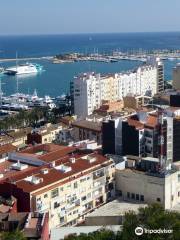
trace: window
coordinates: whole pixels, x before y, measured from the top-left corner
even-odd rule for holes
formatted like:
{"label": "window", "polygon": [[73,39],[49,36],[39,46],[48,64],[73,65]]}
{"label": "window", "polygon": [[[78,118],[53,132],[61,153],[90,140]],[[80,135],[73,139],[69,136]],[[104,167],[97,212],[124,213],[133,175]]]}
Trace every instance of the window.
{"label": "window", "polygon": [[122,195],[122,190],[117,190],[116,192],[117,196],[121,197]]}
{"label": "window", "polygon": [[57,188],[51,191],[51,198],[54,198],[58,196],[59,194],[58,188]]}
{"label": "window", "polygon": [[65,221],[64,217],[61,217],[60,220],[60,224],[64,223],[64,219]]}
{"label": "window", "polygon": [[77,182],[74,182],[74,189],[78,188],[78,186]]}
{"label": "window", "polygon": [[127,192],[127,198],[130,198],[130,194],[131,193]]}
{"label": "window", "polygon": [[144,201],[144,195],[141,195],[140,198],[141,201]]}
{"label": "window", "polygon": [[159,198],[156,199],[158,200],[156,201],[161,202],[161,199]]}
{"label": "window", "polygon": [[85,196],[80,199],[83,201],[87,200],[86,199],[86,196]]}
{"label": "window", "polygon": [[45,193],[44,198],[47,198],[48,196],[48,194],[46,194]]}
{"label": "window", "polygon": [[91,193],[88,193],[87,196],[87,198],[91,198]]}
{"label": "window", "polygon": [[58,208],[60,205],[58,202],[55,202],[54,205],[54,209]]}
{"label": "window", "polygon": [[139,194],[136,194],[136,200],[140,201],[139,200]]}
{"label": "window", "polygon": [[131,195],[131,199],[135,199],[135,194],[133,192]]}
{"label": "window", "polygon": [[180,174],[178,174],[178,182],[180,182]]}

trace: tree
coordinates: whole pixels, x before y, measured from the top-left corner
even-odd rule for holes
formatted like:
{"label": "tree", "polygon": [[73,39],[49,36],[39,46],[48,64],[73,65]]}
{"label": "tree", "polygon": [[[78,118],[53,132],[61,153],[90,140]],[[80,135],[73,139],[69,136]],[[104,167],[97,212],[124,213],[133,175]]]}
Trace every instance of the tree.
{"label": "tree", "polygon": [[[175,240],[179,240],[180,238],[180,213],[169,211],[164,209],[161,205],[157,204],[153,204],[142,209],[141,207],[139,210],[139,214],[137,217],[134,212],[130,212],[125,215],[125,220],[123,224],[122,239],[125,240],[131,239],[136,240],[136,239],[151,240],[164,240],[164,239],[168,240],[172,239]],[[166,233],[156,234],[158,233],[150,234],[144,234],[140,237],[135,234],[135,228],[139,226],[143,228],[144,229],[155,230],[162,229],[171,230],[174,232],[170,233]]]}
{"label": "tree", "polygon": [[[180,213],[168,211],[169,210],[164,210],[162,206],[158,204],[152,204],[152,205],[139,209],[139,215],[132,211],[126,213],[125,216],[122,229],[116,233],[112,231],[106,229],[102,229],[98,231],[92,233],[86,234],[81,234],[78,236],[74,235],[70,235],[70,236],[64,239],[69,240],[140,240],[138,239],[145,240],[180,240]],[[162,233],[160,234],[156,233],[150,234],[144,232],[141,236],[136,236],[135,231],[136,227],[142,227],[143,229],[154,230],[164,229],[169,230],[173,230],[173,233]]]}
{"label": "tree", "polygon": [[1,233],[0,239],[3,240],[26,240],[26,238],[22,232],[18,230],[14,230],[16,231],[9,232],[5,232]]}

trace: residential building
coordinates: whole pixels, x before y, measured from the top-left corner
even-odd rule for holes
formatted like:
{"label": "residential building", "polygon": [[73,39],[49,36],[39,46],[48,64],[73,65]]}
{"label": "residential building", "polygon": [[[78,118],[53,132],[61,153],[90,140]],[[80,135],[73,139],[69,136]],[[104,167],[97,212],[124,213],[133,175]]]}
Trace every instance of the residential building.
{"label": "residential building", "polygon": [[102,144],[102,130],[101,128],[102,124],[101,122],[86,120],[80,120],[72,123],[73,131],[72,129],[72,134],[74,141],[78,141],[87,140],[87,139],[96,141],[99,145]]}
{"label": "residential building", "polygon": [[76,147],[68,147],[49,144],[39,145],[24,150],[20,153],[14,153],[9,156],[10,159],[21,167],[27,166],[25,170],[19,171],[20,168],[13,172],[10,178],[6,176],[0,185],[0,194],[2,197],[12,195],[17,199],[17,210],[20,212],[28,212],[49,213],[50,221],[50,227],[62,226],[66,225],[71,226],[76,224],[84,220],[84,215],[113,198],[115,194],[114,181],[115,165],[112,159],[108,159],[94,151],[81,150]]}
{"label": "residential building", "polygon": [[91,114],[102,105],[103,100],[110,101],[114,101],[121,100],[129,94],[142,95],[152,96],[162,90],[162,83],[164,82],[163,65],[159,60],[152,64],[140,66],[136,70],[123,73],[118,73],[109,75],[101,76],[100,74],[90,73],[85,73],[74,79],[73,88],[71,83],[71,88],[74,106],[74,112],[79,118],[83,118]]}
{"label": "residential building", "polygon": [[12,152],[14,152],[18,149],[16,147],[11,144],[7,144],[0,146],[0,163],[4,162],[7,158],[8,160],[8,154]]}
{"label": "residential building", "polygon": [[122,155],[122,118],[114,118],[116,119],[111,119],[103,122],[102,125],[102,146],[103,154],[118,154]]}
{"label": "residential building", "polygon": [[117,101],[113,102],[107,101],[103,101],[102,106],[101,104],[100,108],[96,109],[94,112],[94,113],[106,116],[109,114],[111,114],[117,112],[121,112],[123,110],[124,106],[124,105],[123,101]]}
{"label": "residential building", "polygon": [[27,144],[31,144],[35,143],[38,144],[42,144],[51,143],[57,139],[61,131],[64,127],[63,128],[63,124],[53,124],[49,123],[37,129],[32,130],[27,136]]}
{"label": "residential building", "polygon": [[127,96],[123,98],[124,106],[126,108],[138,109],[138,108],[142,107],[150,102],[151,99],[152,101],[152,97],[148,96],[137,96],[131,94],[127,95]]}
{"label": "residential building", "polygon": [[173,88],[176,90],[180,90],[180,64],[177,64],[175,68],[174,66],[173,73]]}
{"label": "residential building", "polygon": [[39,239],[48,240],[50,239],[49,224],[49,218],[48,213],[42,214],[21,212],[23,213],[3,213],[5,214],[0,213],[0,232],[2,231],[7,232],[16,231],[17,229],[22,232],[26,239]]}
{"label": "residential building", "polygon": [[27,138],[28,132],[29,134],[32,130],[31,126],[26,128],[17,129],[10,131],[6,132],[2,135],[0,137],[0,145],[10,144],[8,143],[10,143],[18,148],[23,148],[27,143]]}

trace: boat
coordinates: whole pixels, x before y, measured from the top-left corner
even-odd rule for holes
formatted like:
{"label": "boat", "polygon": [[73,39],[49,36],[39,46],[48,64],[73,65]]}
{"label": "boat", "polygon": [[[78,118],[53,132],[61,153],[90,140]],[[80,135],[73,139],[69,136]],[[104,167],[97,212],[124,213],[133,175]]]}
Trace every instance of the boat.
{"label": "boat", "polygon": [[0,74],[3,74],[4,72],[4,68],[0,67]]}
{"label": "boat", "polygon": [[26,64],[21,64],[13,67],[7,68],[6,68],[4,73],[8,75],[15,75],[30,74],[41,72],[43,69],[43,68],[40,64],[24,63]]}

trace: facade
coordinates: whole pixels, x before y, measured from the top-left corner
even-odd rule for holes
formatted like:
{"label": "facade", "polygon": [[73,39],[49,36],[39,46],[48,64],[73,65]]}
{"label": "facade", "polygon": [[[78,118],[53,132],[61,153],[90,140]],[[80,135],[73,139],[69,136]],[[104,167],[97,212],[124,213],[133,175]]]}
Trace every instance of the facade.
{"label": "facade", "polygon": [[[149,112],[151,113],[141,111],[129,117],[125,118],[121,118],[113,119],[103,122],[102,127],[102,144],[103,154],[117,154],[123,156],[128,155],[153,157],[157,158],[161,155],[165,158],[169,159],[173,159],[173,161],[180,161],[180,138],[179,134],[180,130],[180,124],[179,117],[172,115],[172,111],[169,110],[161,116],[159,112]],[[160,147],[160,138],[162,138],[163,146],[163,151]],[[161,122],[160,119],[160,115],[161,117]]]}
{"label": "facade", "polygon": [[34,144],[32,143],[42,144],[51,143],[57,139],[62,129],[63,129],[62,124],[48,124],[42,127],[31,131],[27,136],[27,144]]}
{"label": "facade", "polygon": [[[121,195],[123,199],[134,202],[145,203],[149,204],[157,202],[161,203],[166,209],[173,209],[176,205],[180,204],[180,171],[173,171],[166,174],[168,175],[161,175],[155,172],[151,174],[149,168],[145,171],[139,170],[132,168],[127,168],[123,170],[116,168],[116,188],[117,192]],[[158,165],[158,159],[157,162]]]}
{"label": "facade", "polygon": [[102,146],[103,154],[118,154],[122,155],[122,119],[120,118],[116,118],[118,119],[113,119],[106,121],[105,120],[102,124]]}
{"label": "facade", "polygon": [[173,70],[173,88],[176,90],[180,90],[180,64],[177,64],[175,68]]}
{"label": "facade", "polygon": [[129,95],[123,98],[124,106],[126,108],[138,109],[138,108],[142,107],[147,104],[149,103],[152,98],[153,97],[145,96],[139,96]]}
{"label": "facade", "polygon": [[101,145],[102,143],[102,130],[101,128],[102,124],[96,121],[84,120],[79,120],[81,121],[76,121],[72,123],[73,131],[72,129],[72,134],[74,141],[90,140],[96,141],[99,144],[97,145]]}
{"label": "facade", "polygon": [[95,152],[88,153],[81,151],[74,147],[65,147],[54,145],[38,145],[23,151],[21,154],[14,153],[9,157],[15,161],[19,161],[18,166],[31,165],[36,165],[36,167],[30,168],[24,172],[18,171],[11,176],[11,181],[9,181],[7,177],[0,185],[0,195],[2,196],[13,195],[17,200],[17,210],[20,212],[28,212],[49,213],[50,221],[50,227],[63,226],[70,226],[75,225],[83,220],[86,214],[114,197],[115,193],[114,183],[115,167],[113,160],[104,157]]}
{"label": "facade", "polygon": [[102,105],[103,100],[110,101],[114,101],[121,100],[129,94],[141,95],[145,95],[152,96],[160,91],[162,84],[159,82],[164,82],[163,68],[163,64],[159,61],[158,61],[150,65],[145,65],[138,68],[137,70],[124,73],[118,73],[113,75],[101,76],[100,74],[90,73],[86,73],[74,79],[73,88],[71,87],[73,97],[74,109],[74,113],[79,117],[83,118],[91,114]]}

